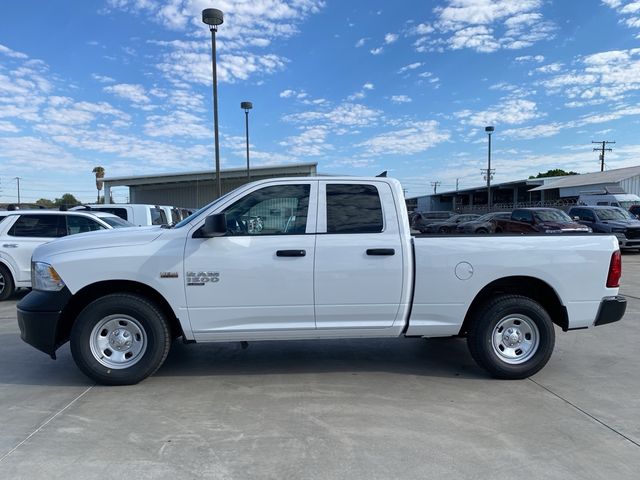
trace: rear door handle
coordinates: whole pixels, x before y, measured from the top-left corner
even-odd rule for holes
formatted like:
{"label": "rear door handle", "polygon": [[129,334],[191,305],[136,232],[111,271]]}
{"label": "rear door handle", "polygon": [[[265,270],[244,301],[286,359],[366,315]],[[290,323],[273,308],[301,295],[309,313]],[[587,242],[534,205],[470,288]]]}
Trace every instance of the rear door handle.
{"label": "rear door handle", "polygon": [[307,254],[305,250],[279,250],[276,252],[276,256],[281,257],[303,257]]}
{"label": "rear door handle", "polygon": [[16,244],[3,244],[2,246],[5,248],[16,248],[19,246]]}
{"label": "rear door handle", "polygon": [[368,249],[366,250],[366,254],[372,256],[390,256],[395,255],[395,249],[391,248],[375,248],[373,249]]}

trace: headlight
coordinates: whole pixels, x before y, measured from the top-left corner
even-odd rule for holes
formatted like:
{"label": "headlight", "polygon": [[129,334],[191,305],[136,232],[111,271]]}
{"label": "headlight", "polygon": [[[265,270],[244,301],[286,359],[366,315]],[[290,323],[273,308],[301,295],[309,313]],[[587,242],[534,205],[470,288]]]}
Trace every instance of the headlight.
{"label": "headlight", "polygon": [[51,291],[58,291],[65,287],[65,285],[60,276],[52,266],[43,262],[32,262],[31,276],[32,282],[32,288],[36,290]]}

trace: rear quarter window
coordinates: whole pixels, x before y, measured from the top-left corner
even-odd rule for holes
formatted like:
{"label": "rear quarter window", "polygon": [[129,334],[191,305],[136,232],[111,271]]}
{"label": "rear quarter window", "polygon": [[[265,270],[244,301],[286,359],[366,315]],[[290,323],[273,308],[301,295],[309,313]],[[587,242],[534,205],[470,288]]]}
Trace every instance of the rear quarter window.
{"label": "rear quarter window", "polygon": [[9,236],[20,237],[53,238],[61,237],[67,235],[67,229],[64,215],[50,214],[52,215],[27,214],[23,214],[16,220],[7,233]]}

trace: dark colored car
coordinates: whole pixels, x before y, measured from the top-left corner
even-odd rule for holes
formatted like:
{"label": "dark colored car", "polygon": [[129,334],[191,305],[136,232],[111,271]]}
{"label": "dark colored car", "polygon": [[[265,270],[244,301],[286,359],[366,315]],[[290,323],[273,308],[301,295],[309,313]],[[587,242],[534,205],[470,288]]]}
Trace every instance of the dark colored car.
{"label": "dark colored car", "polygon": [[629,212],[636,217],[640,218],[640,205],[633,205],[629,208]]}
{"label": "dark colored car", "polygon": [[523,208],[521,209],[515,209],[512,213],[510,219],[495,219],[496,228],[495,233],[590,233],[592,229],[575,221],[563,211],[555,208]]}
{"label": "dark colored car", "polygon": [[446,220],[432,223],[425,228],[426,233],[448,233],[455,232],[458,224],[467,222],[472,221],[477,219],[481,216],[477,214],[458,214],[460,215],[455,215]]}
{"label": "dark colored car", "polygon": [[439,222],[444,221],[450,218],[455,214],[449,211],[430,211],[428,212],[413,212],[409,217],[411,228],[418,230],[424,233],[429,225],[435,222]]}
{"label": "dark colored car", "polygon": [[589,227],[595,232],[600,233],[609,233],[614,234],[618,238],[619,244],[621,249],[640,248],[640,221],[634,215],[619,207],[603,206],[577,206],[570,209],[568,213],[572,218],[576,218],[580,223]]}
{"label": "dark colored car", "polygon": [[508,219],[512,216],[510,212],[490,212],[474,220],[458,224],[456,229],[457,233],[464,234],[481,234],[494,233],[495,229],[495,222],[492,220],[501,219]]}

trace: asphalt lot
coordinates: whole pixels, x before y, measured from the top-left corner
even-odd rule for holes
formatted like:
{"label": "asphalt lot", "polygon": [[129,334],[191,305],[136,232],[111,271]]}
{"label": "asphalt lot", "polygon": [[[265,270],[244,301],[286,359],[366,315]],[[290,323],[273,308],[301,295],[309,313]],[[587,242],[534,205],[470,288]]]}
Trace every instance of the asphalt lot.
{"label": "asphalt lot", "polygon": [[544,370],[529,381],[494,381],[474,364],[462,339],[431,339],[253,343],[244,351],[238,344],[190,345],[175,343],[166,363],[154,377],[132,387],[103,387],[94,385],[75,368],[67,345],[59,350],[57,362],[20,341],[15,314],[16,300],[0,303],[0,479],[209,478],[213,479],[322,479],[455,478],[639,479],[640,472],[640,254],[623,255],[623,291],[629,301],[626,317],[616,324],[558,335],[555,353]]}

